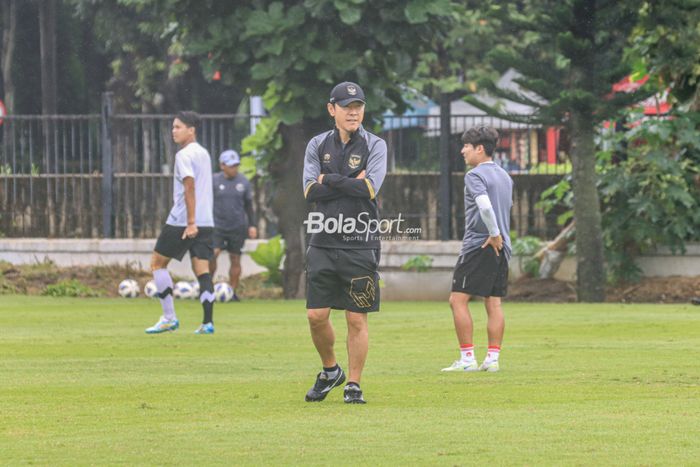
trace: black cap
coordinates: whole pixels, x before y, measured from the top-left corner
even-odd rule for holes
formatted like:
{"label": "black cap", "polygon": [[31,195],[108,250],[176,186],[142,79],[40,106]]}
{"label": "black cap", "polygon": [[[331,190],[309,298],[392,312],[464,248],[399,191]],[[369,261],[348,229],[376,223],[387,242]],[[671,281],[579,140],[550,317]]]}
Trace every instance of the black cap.
{"label": "black cap", "polygon": [[360,102],[365,103],[365,97],[364,92],[360,86],[352,82],[342,82],[334,87],[330,95],[330,104],[337,104],[344,107],[353,102]]}

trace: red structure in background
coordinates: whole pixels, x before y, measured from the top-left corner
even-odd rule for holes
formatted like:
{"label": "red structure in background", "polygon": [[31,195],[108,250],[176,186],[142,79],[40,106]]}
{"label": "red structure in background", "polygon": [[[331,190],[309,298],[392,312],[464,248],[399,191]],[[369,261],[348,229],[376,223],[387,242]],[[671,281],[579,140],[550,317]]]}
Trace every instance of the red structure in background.
{"label": "red structure in background", "polygon": [[548,164],[557,164],[557,150],[558,146],[560,129],[559,128],[549,127],[546,131],[546,155]]}

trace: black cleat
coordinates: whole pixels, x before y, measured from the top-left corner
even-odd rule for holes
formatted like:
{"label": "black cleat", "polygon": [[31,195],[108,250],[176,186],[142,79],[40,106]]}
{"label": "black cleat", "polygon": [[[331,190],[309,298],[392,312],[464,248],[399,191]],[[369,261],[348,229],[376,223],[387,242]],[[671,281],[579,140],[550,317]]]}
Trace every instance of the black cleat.
{"label": "black cleat", "polygon": [[694,305],[700,305],[700,297],[695,297],[691,298],[691,303]]}
{"label": "black cleat", "polygon": [[344,387],[344,402],[347,404],[367,404],[363,397],[363,393],[359,386],[355,383],[350,383]]}
{"label": "black cleat", "polygon": [[327,373],[323,371],[318,374],[314,386],[306,393],[305,400],[308,402],[319,402],[324,400],[332,388],[342,385],[345,381],[345,375],[342,369],[338,366],[338,374],[333,378],[329,378]]}

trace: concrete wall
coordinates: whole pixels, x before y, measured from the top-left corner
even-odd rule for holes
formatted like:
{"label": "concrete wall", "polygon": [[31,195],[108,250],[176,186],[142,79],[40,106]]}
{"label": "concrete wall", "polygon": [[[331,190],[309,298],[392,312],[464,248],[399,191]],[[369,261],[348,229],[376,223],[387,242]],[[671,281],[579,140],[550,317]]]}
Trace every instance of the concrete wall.
{"label": "concrete wall", "polygon": [[[6,239],[0,239],[0,260],[8,261],[14,264],[28,264],[50,259],[59,266],[83,266],[105,264],[128,264],[144,270],[150,270],[150,259],[155,243],[155,239],[38,239]],[[247,252],[254,251],[260,240],[247,240],[244,246],[241,260],[243,277],[266,270],[252,261]],[[170,261],[169,270],[175,275],[195,280],[190,264],[189,255],[185,255],[182,261]],[[230,264],[228,254],[222,253],[218,261],[217,277],[227,277]]]}
{"label": "concrete wall", "polygon": [[[450,289],[452,271],[461,245],[459,241],[387,241],[382,243],[382,250],[380,274],[383,281],[382,298],[389,300],[407,300],[446,299]],[[62,239],[5,239],[0,239],[0,259],[16,264],[24,264],[43,261],[46,257],[60,266],[106,264],[130,264],[145,270],[149,268],[151,252],[155,244],[155,239],[124,240]],[[700,244],[687,245],[686,255],[673,255],[667,250],[661,250],[654,255],[641,258],[638,262],[645,276],[700,276]],[[416,255],[430,255],[433,259],[433,268],[428,272],[419,273],[402,271],[400,266]],[[247,240],[243,250],[242,263],[243,277],[265,271],[250,259],[247,253],[254,250],[261,240]],[[575,257],[567,257],[555,277],[561,280],[575,280]],[[194,279],[187,255],[182,262],[172,261],[170,269],[173,274],[187,278]],[[521,258],[513,257],[510,264],[510,278],[515,279],[522,275]],[[222,254],[219,259],[217,277],[223,277],[228,274],[229,261],[227,255]]]}

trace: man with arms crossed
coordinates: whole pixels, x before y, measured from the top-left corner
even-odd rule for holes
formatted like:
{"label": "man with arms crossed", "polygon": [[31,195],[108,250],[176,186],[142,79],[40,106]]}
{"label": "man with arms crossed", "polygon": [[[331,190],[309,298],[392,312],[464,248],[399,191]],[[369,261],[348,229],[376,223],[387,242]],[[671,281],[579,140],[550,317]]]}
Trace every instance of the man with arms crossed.
{"label": "man with arms crossed", "polygon": [[237,290],[241,274],[241,251],[246,238],[257,239],[257,231],[252,206],[252,191],[250,182],[243,174],[239,172],[240,158],[237,152],[233,150],[225,150],[219,157],[221,171],[213,175],[214,199],[214,219],[215,223],[214,238],[214,255],[210,263],[210,276],[215,277],[218,256],[222,250],[228,251],[230,260],[229,281],[234,291],[233,300],[240,301]]}
{"label": "man with arms crossed", "polygon": [[[323,401],[331,389],[342,384],[347,377],[338,364],[334,350],[335,334],[329,318],[331,309],[344,309],[348,328],[347,347],[349,364],[348,383],[344,389],[344,403],[366,403],[359,385],[368,350],[368,335],[367,312],[378,311],[380,298],[377,272],[380,252],[380,240],[376,234],[369,233],[362,222],[378,222],[379,215],[376,198],[385,177],[387,149],[385,141],[365,130],[361,125],[364,115],[365,95],[359,85],[344,81],[333,88],[327,108],[335,123],[335,128],[313,138],[308,144],[305,155],[303,179],[304,194],[307,201],[316,203],[316,209],[311,212],[306,222],[307,232],[312,233],[306,258],[307,268],[307,313],[312,339],[321,359],[323,369],[317,376],[316,382],[306,395],[306,402]],[[351,225],[346,229],[328,231],[312,221],[312,216],[342,220],[343,225]],[[352,229],[353,218],[357,223]]]}
{"label": "man with arms crossed", "polygon": [[[492,156],[498,140],[498,133],[494,128],[480,127],[467,130],[462,137],[463,147],[461,152],[467,165],[474,167],[465,174],[465,230],[463,243],[453,276],[452,291],[449,299],[460,349],[461,358],[441,371],[485,371],[494,372],[499,370],[499,354],[504,332],[504,317],[500,299],[507,294],[508,264],[511,254],[509,231],[513,182],[507,172],[493,162]],[[473,346],[473,324],[468,305],[472,295],[483,296],[487,313],[488,352],[482,364],[478,365]]]}
{"label": "man with arms crossed", "polygon": [[202,324],[194,333],[201,334],[210,334],[214,333],[213,320],[213,285],[209,269],[209,262],[213,254],[212,242],[213,230],[213,206],[211,158],[207,150],[196,142],[196,131],[200,121],[198,114],[190,111],[182,111],[177,114],[172,126],[173,141],[181,147],[175,159],[173,196],[174,204],[158,239],[151,260],[151,265],[159,299],[164,313],[155,325],[146,329],[146,333],[153,334],[176,330],[180,326],[175,311],[172,293],[173,283],[167,267],[171,259],[181,260],[186,252],[190,252],[192,268],[200,284],[200,301],[202,305],[204,318]]}

